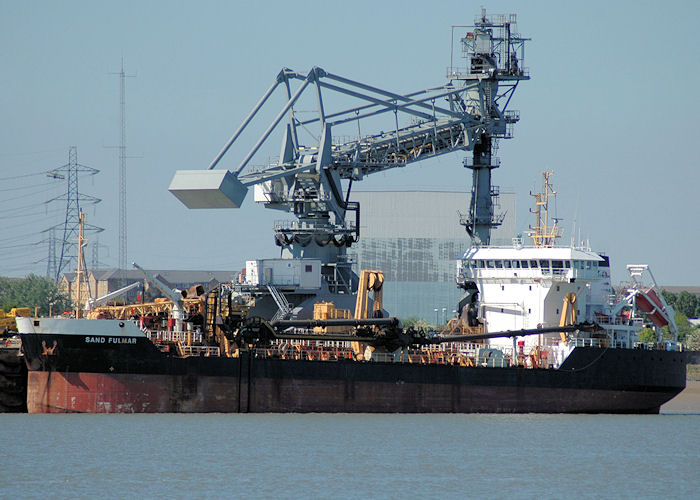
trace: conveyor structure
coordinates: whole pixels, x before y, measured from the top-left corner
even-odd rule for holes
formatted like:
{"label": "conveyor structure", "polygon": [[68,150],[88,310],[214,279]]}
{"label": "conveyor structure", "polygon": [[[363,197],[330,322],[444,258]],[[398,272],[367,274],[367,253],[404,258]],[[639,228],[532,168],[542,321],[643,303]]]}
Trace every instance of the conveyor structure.
{"label": "conveyor structure", "polygon": [[[494,140],[511,136],[510,126],[519,120],[519,113],[507,109],[517,83],[530,77],[523,65],[525,39],[514,32],[515,15],[489,17],[483,12],[473,26],[453,26],[452,31],[465,35],[458,40],[467,66],[449,66],[446,84],[404,94],[400,94],[346,78],[315,67],[305,74],[285,68],[280,71],[271,86],[211,163],[208,170],[182,170],[176,172],[169,190],[189,208],[239,208],[249,188],[254,186],[254,199],[267,207],[292,213],[296,219],[275,225],[275,243],[282,247],[282,257],[322,259],[323,275],[331,290],[350,292],[357,283],[346,257],[346,249],[359,239],[360,206],[349,199],[352,184],[368,175],[459,150],[473,150],[473,158],[464,161],[473,171],[472,205],[462,221],[475,244],[488,244],[490,229],[499,223],[493,209],[494,189],[491,185],[491,170],[498,165],[492,154]],[[278,89],[284,90],[284,105],[236,168],[227,171],[214,169]],[[276,129],[283,136],[279,158],[263,167],[252,167],[251,161]],[[361,132],[380,125],[384,128],[377,133],[365,134]],[[310,146],[301,142],[303,132],[312,137]]]}

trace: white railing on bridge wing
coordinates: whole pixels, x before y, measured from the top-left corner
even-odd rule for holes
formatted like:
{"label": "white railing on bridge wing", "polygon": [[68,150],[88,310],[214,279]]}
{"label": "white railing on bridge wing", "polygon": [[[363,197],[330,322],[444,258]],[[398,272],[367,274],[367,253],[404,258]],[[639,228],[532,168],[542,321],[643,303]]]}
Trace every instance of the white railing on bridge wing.
{"label": "white railing on bridge wing", "polygon": [[578,347],[612,347],[609,339],[585,338],[574,338],[569,341],[570,345]]}
{"label": "white railing on bridge wing", "polygon": [[202,344],[202,331],[171,331],[147,330],[146,333],[149,338],[152,342],[167,341],[178,341],[184,344]]}
{"label": "white railing on bridge wing", "polygon": [[216,357],[220,356],[220,347],[202,346],[183,346],[182,349],[183,355],[188,356],[197,356],[212,357]]}

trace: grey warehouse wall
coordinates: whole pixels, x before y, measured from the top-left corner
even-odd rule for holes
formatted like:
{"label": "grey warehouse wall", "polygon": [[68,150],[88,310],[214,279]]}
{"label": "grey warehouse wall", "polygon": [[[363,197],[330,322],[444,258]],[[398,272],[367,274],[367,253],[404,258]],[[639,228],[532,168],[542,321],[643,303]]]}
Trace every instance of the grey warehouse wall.
{"label": "grey warehouse wall", "polygon": [[[464,192],[426,191],[383,191],[379,192],[356,192],[351,195],[351,200],[361,202],[361,240],[348,250],[354,262],[353,268],[358,274],[361,269],[380,269],[385,275],[384,305],[388,313],[401,318],[417,317],[433,323],[437,320],[434,309],[438,308],[438,321],[443,322],[443,307],[448,320],[451,316],[461,295],[455,284],[456,261],[469,246],[469,239],[463,227],[459,225],[459,212],[466,213],[469,201],[469,194]],[[515,195],[511,193],[501,193],[500,206],[497,211],[506,213],[503,225],[492,233],[492,245],[510,245],[515,232]]]}

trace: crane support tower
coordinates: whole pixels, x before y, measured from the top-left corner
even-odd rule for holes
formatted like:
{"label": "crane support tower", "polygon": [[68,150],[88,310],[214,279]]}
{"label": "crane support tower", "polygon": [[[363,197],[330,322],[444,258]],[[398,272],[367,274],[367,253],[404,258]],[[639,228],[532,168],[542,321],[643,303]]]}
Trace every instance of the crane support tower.
{"label": "crane support tower", "polygon": [[501,224],[505,214],[496,214],[494,209],[499,195],[499,189],[491,183],[492,170],[500,166],[500,160],[494,156],[499,138],[513,138],[513,125],[519,121],[519,111],[507,109],[519,82],[530,78],[528,69],[524,67],[526,39],[516,32],[516,14],[487,16],[484,8],[473,26],[453,26],[451,61],[453,57],[455,40],[455,29],[460,35],[465,27],[468,31],[458,40],[467,67],[448,67],[448,78],[454,85],[465,89],[465,101],[457,103],[466,111],[481,118],[483,126],[476,137],[471,158],[465,158],[464,166],[472,170],[472,185],[471,200],[467,216],[462,216],[460,221],[476,246],[489,244],[491,229]]}
{"label": "crane support tower", "polygon": [[[523,67],[524,39],[513,33],[514,15],[503,21],[493,21],[483,16],[461,40],[467,59],[467,68],[448,68],[448,83],[408,93],[398,93],[360,82],[314,67],[307,74],[283,68],[270,87],[211,163],[208,170],[178,170],[168,189],[190,209],[240,208],[250,187],[254,187],[254,200],[270,208],[294,214],[294,219],[274,224],[275,243],[282,248],[282,258],[321,259],[324,281],[337,293],[351,293],[356,286],[357,278],[352,272],[345,250],[360,238],[360,206],[350,200],[351,185],[369,175],[459,150],[473,150],[474,197],[467,228],[474,241],[487,245],[492,221],[490,170],[495,166],[491,154],[493,140],[509,135],[509,125],[517,121],[517,114],[506,110],[518,81],[529,78]],[[277,89],[283,90],[282,106],[273,110],[274,117],[249,150],[240,149],[239,139],[263,110]],[[280,156],[256,167],[250,162],[276,129],[281,133]],[[214,170],[231,147],[243,156],[241,162],[232,170]]]}

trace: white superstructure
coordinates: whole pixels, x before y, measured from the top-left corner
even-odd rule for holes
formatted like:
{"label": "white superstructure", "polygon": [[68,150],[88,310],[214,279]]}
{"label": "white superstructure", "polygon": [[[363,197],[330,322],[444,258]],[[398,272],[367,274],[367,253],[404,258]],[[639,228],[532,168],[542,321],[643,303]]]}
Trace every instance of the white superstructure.
{"label": "white superstructure", "polygon": [[145,337],[146,333],[139,328],[134,321],[129,321],[102,319],[98,320],[88,319],[62,318],[41,318],[17,317],[17,326],[20,334],[46,334],[86,336],[133,337]]}
{"label": "white superstructure", "polygon": [[262,259],[246,261],[246,268],[245,283],[249,285],[260,286],[270,285],[275,286],[295,286],[304,289],[321,289],[321,261],[317,259]]}
{"label": "white superstructure", "polygon": [[[467,250],[457,264],[458,280],[467,291],[477,289],[479,294],[475,302],[478,308],[478,318],[486,332],[554,327],[567,323],[567,318],[597,323],[605,329],[608,345],[620,347],[632,347],[642,326],[642,319],[634,316],[634,307],[621,307],[615,303],[615,296],[611,284],[610,263],[608,257],[593,251],[587,246],[556,247],[555,243],[560,234],[555,222],[550,225],[548,213],[548,197],[556,195],[549,183],[550,172],[545,172],[543,192],[534,195],[536,202],[537,225],[530,235],[534,246],[523,246],[521,239],[515,238],[511,247],[476,246]],[[518,343],[526,349],[558,343],[561,334],[553,334],[524,337]],[[513,347],[513,340],[502,338],[488,341],[492,346],[502,348]]]}
{"label": "white superstructure", "polygon": [[[479,247],[469,249],[458,263],[459,280],[474,282],[480,293],[478,304],[479,317],[487,332],[559,326],[566,295],[572,292],[576,298],[574,303],[579,321],[594,321],[614,327],[614,340],[629,347],[636,339],[633,333],[639,329],[639,325],[633,326],[631,319],[622,315],[610,319],[612,290],[610,283],[609,259],[590,250],[571,247],[524,247],[516,243],[511,247]],[[523,337],[526,346],[541,345],[548,343],[544,336]],[[491,345],[505,347],[512,345],[511,339],[491,339]],[[549,334],[550,339],[559,339],[559,334]]]}

